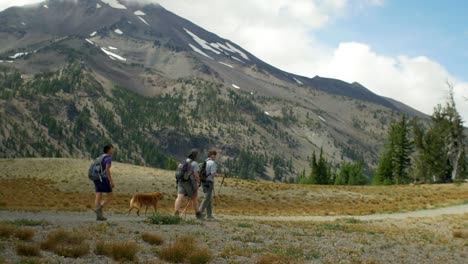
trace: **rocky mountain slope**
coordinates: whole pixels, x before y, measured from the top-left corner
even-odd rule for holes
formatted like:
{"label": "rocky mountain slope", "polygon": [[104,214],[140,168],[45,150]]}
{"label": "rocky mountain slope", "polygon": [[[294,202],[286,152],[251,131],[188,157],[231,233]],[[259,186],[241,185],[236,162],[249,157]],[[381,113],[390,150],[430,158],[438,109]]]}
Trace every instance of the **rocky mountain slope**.
{"label": "rocky mountain slope", "polygon": [[12,7],[0,13],[0,152],[2,158],[33,156],[88,157],[95,156],[104,142],[114,142],[118,149],[117,160],[171,169],[193,146],[205,150],[212,147],[222,150],[221,160],[235,173],[244,178],[258,177],[288,181],[293,179],[302,168],[307,168],[311,154],[323,148],[326,157],[336,166],[344,160],[363,159],[370,170],[375,166],[390,122],[402,113],[424,116],[403,104],[375,95],[360,84],[319,77],[307,78],[282,71],[264,62],[234,43],[209,32],[155,4],[144,5],[134,1],[106,0],[87,0],[69,1],[49,0],[39,4],[22,7]]}

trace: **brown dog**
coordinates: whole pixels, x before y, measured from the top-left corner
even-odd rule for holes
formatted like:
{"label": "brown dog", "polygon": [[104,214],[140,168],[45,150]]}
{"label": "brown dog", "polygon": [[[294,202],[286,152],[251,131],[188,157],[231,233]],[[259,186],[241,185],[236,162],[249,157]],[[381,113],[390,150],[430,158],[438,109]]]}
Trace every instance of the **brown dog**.
{"label": "brown dog", "polygon": [[145,211],[145,215],[146,215],[148,207],[153,206],[155,212],[157,212],[157,208],[158,202],[162,197],[162,193],[158,192],[153,193],[145,194],[136,193],[132,198],[130,201],[130,207],[128,215],[130,215],[131,211],[135,208],[137,209],[137,215],[139,216],[140,209],[142,206],[146,206]]}

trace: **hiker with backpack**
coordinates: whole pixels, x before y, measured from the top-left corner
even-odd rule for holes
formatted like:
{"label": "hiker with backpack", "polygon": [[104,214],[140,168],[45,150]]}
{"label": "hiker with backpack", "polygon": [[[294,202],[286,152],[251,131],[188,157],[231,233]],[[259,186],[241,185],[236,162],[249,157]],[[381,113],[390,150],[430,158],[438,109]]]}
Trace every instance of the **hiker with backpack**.
{"label": "hiker with backpack", "polygon": [[199,165],[196,161],[198,155],[198,151],[192,150],[186,161],[179,165],[177,171],[176,175],[177,185],[177,190],[178,194],[175,203],[175,215],[180,215],[179,210],[182,204],[185,197],[189,197],[196,214],[197,219],[203,218],[201,212],[199,212],[198,207],[197,195],[199,186],[201,185],[199,174],[200,170]]}
{"label": "hiker with backpack", "polygon": [[217,150],[209,150],[208,154],[208,158],[203,164],[201,170],[200,176],[202,183],[203,191],[205,194],[204,198],[199,209],[202,214],[206,209],[207,214],[205,216],[209,219],[213,219],[212,210],[212,196],[213,194],[215,177],[217,176],[217,166],[215,161],[217,154]]}
{"label": "hiker with backpack", "polygon": [[[103,211],[106,206],[109,205],[113,198],[112,189],[115,188],[115,184],[114,184],[110,169],[111,169],[112,161],[113,146],[110,144],[105,146],[103,150],[104,154],[98,157],[92,164],[89,170],[88,176],[90,180],[94,181],[96,195],[95,198],[95,204],[96,208],[94,211],[97,217],[97,221],[104,221],[108,220],[103,216]],[[105,200],[103,200],[103,194],[107,194]]]}

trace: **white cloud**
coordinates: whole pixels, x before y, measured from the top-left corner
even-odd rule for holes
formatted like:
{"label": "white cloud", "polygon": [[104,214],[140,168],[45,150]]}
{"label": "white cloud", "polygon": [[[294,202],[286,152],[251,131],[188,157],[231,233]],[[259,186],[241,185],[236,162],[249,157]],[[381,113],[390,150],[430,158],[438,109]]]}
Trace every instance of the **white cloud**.
{"label": "white cloud", "polygon": [[468,83],[460,80],[450,74],[443,66],[432,60],[423,56],[416,57],[400,56],[394,58],[378,54],[371,50],[369,46],[359,43],[352,42],[340,44],[329,61],[319,69],[319,75],[337,78],[350,82],[357,81],[367,87],[371,88],[375,93],[398,100],[428,114],[432,114],[434,106],[438,104],[444,104],[447,98],[448,92],[447,82],[453,83],[455,97],[459,110],[465,118],[468,117],[468,103],[463,99],[468,97]]}
{"label": "white cloud", "polygon": [[12,1],[8,0],[0,0],[0,11],[12,6],[21,6],[36,3],[37,3],[41,1],[35,0],[16,0]]}

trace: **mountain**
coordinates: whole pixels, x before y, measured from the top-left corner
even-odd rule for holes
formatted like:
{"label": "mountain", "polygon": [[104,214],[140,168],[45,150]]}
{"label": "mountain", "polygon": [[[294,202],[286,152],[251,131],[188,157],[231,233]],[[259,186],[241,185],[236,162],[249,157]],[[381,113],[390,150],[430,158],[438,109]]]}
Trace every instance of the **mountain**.
{"label": "mountain", "polygon": [[89,157],[97,155],[103,142],[114,142],[118,148],[116,160],[145,165],[170,168],[194,147],[204,150],[213,147],[221,150],[221,159],[229,169],[244,178],[263,178],[290,181],[304,168],[308,167],[310,156],[322,148],[327,158],[336,166],[345,160],[364,160],[369,170],[375,167],[390,123],[401,113],[428,118],[402,103],[376,95],[358,83],[348,83],[338,80],[320,77],[309,78],[285,72],[264,62],[231,41],[220,37],[172,13],[159,5],[119,0],[81,0],[75,1],[49,0],[38,4],[11,8],[0,12],[0,148],[3,158],[32,156]]}

